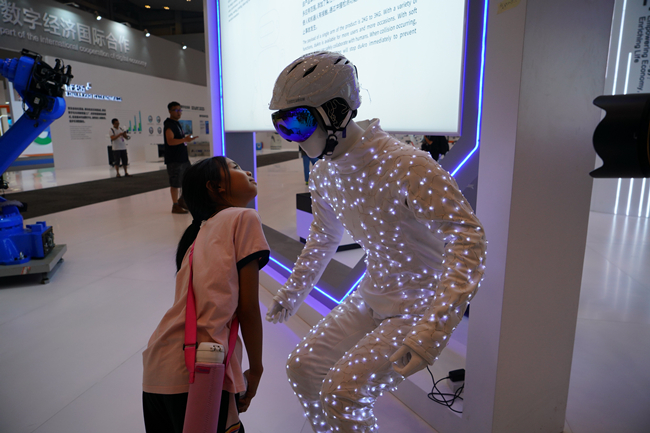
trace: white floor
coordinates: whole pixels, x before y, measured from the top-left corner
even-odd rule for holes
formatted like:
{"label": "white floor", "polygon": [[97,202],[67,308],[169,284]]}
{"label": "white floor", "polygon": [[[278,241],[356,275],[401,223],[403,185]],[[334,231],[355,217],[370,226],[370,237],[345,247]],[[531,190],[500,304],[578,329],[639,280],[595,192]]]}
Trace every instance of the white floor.
{"label": "white floor", "polygon": [[[53,226],[57,243],[68,245],[65,261],[48,285],[41,285],[35,275],[0,279],[0,433],[144,432],[141,414],[141,353],[150,335],[173,298],[175,245],[191,217],[169,213],[169,192],[165,189],[37,218]],[[571,433],[650,433],[650,305],[650,220],[591,213],[590,225],[566,421]],[[248,433],[309,432],[298,404],[284,378],[284,361],[299,338],[286,326],[265,323],[264,346],[265,374],[258,394],[244,420]],[[302,176],[302,162],[297,160],[259,169],[260,196],[259,207],[263,222],[292,236],[291,222],[295,220],[295,192],[306,190]],[[382,432],[435,432],[391,395],[386,395],[376,404]],[[88,170],[87,180],[109,176],[106,166]],[[358,258],[351,255],[336,259],[352,265]],[[65,173],[53,173],[57,184]]]}

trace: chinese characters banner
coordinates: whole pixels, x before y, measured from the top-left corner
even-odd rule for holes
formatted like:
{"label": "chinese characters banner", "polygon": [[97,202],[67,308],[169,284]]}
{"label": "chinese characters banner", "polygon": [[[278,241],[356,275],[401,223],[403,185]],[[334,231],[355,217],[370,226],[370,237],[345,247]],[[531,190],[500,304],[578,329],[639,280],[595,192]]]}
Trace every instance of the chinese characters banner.
{"label": "chinese characters banner", "polygon": [[40,0],[0,0],[0,47],[19,51],[24,48],[52,56],[138,72],[144,72],[149,60],[142,49],[143,44],[140,40],[144,36],[122,24],[105,20],[97,21],[89,14],[75,11],[68,7],[62,8],[56,3]]}

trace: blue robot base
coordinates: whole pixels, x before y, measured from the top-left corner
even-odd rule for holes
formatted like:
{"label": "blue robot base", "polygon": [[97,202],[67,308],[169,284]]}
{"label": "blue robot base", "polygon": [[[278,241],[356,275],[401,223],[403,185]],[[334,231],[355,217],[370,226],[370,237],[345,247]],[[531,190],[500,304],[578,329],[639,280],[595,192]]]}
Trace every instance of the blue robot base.
{"label": "blue robot base", "polygon": [[67,246],[64,244],[59,244],[54,247],[47,256],[41,259],[32,259],[22,264],[0,265],[0,278],[19,275],[37,274],[41,274],[41,283],[45,284],[49,283],[50,277],[57,271],[59,266],[63,261],[63,255],[67,250]]}
{"label": "blue robot base", "polygon": [[52,228],[43,221],[23,227],[23,219],[18,209],[21,203],[8,201],[0,196],[0,277],[5,276],[33,273],[43,273],[43,283],[48,282],[50,274],[61,260],[63,254],[67,248],[63,245],[59,246],[55,245]]}

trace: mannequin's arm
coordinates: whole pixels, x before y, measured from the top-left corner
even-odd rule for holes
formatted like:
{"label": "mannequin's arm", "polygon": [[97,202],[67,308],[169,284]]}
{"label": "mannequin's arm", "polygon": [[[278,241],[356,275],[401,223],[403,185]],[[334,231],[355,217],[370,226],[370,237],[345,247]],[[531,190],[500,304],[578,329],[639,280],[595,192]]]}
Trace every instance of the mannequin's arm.
{"label": "mannequin's arm", "polygon": [[403,180],[407,193],[406,204],[418,221],[446,242],[443,258],[444,270],[437,285],[436,294],[422,318],[405,339],[402,355],[407,351],[419,356],[412,356],[406,367],[409,373],[416,365],[423,369],[419,357],[431,365],[449,341],[449,337],[460,321],[469,302],[476,292],[484,273],[486,249],[486,239],[480,222],[463,196],[453,178],[443,168],[426,158],[419,158],[410,166],[409,175]]}
{"label": "mannequin's arm", "polygon": [[[313,184],[309,187],[312,191],[312,211],[314,220],[310,227],[310,233],[301,254],[295,264],[291,275],[285,284],[278,292],[274,298],[275,302],[288,311],[284,313],[274,304],[268,312],[272,313],[274,308],[279,321],[283,321],[295,312],[321,277],[327,265],[335,253],[345,230],[332,209],[316,191]],[[267,316],[267,320],[274,321],[272,317]],[[281,320],[279,315],[287,316]]]}

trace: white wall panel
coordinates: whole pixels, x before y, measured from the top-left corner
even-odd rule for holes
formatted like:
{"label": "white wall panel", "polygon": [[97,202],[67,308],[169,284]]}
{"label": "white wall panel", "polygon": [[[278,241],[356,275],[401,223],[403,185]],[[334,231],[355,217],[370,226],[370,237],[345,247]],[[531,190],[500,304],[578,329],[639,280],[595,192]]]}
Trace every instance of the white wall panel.
{"label": "white wall panel", "polygon": [[[163,143],[162,130],[164,121],[168,116],[167,104],[174,100],[184,105],[182,119],[192,120],[194,135],[200,135],[199,142],[207,141],[211,143],[211,134],[201,134],[200,121],[209,120],[209,131],[212,132],[207,87],[175,81],[83,63],[64,60],[66,64],[72,65],[73,84],[84,85],[91,83],[92,87],[87,93],[122,97],[121,102],[65,97],[67,108],[76,107],[106,110],[105,119],[82,119],[86,123],[71,123],[68,111],[51,126],[56,168],[72,168],[108,164],[107,147],[110,143],[109,136],[112,118],[119,118],[121,127],[128,126],[130,120],[134,124],[134,117],[142,122],[142,131],[131,134],[132,138],[128,143],[129,162],[151,160],[157,153],[156,144]],[[47,57],[46,62],[53,64],[54,58]],[[85,127],[88,132],[79,131],[79,127]],[[78,139],[79,135],[86,136],[86,139]],[[147,121],[152,115],[152,122]],[[153,127],[153,134],[148,130]]]}

